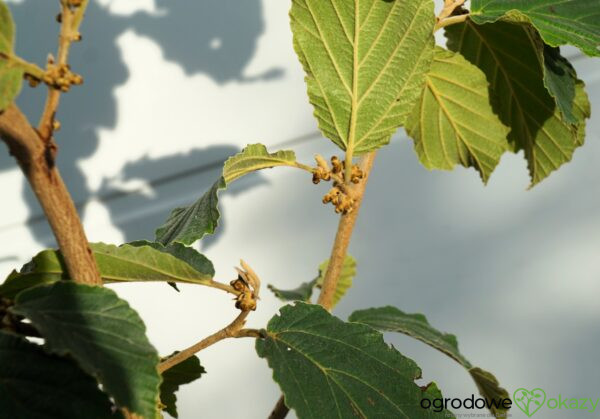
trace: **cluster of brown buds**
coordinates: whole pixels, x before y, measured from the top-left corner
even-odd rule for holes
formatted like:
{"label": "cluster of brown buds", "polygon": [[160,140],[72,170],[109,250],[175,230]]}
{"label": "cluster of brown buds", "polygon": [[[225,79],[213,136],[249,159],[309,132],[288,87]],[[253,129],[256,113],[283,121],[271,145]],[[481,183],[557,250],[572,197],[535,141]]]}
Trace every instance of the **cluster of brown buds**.
{"label": "cluster of brown buds", "polygon": [[257,302],[259,298],[260,281],[258,277],[249,265],[247,265],[242,259],[241,263],[242,269],[236,268],[238,275],[237,279],[230,282],[230,285],[239,293],[235,300],[235,307],[243,311],[252,311],[256,310]]}
{"label": "cluster of brown buds", "polygon": [[[346,162],[341,160],[336,156],[332,156],[331,161],[332,167],[330,168],[328,164],[322,156],[316,154],[315,159],[317,163],[317,167],[313,174],[313,183],[318,184],[321,180],[326,181],[333,180],[333,186],[323,198],[323,204],[331,203],[334,205],[336,213],[340,213],[347,214],[353,211],[355,204],[355,200],[352,195],[352,191],[350,187],[344,180],[344,175],[346,168]],[[360,182],[364,175],[361,169],[356,165],[352,165],[350,177],[351,183],[356,184]]]}
{"label": "cluster of brown buds", "polygon": [[26,73],[25,78],[31,87],[36,87],[41,82],[42,82],[51,87],[67,93],[72,85],[80,85],[83,83],[83,79],[81,75],[72,72],[68,64],[55,64],[53,57],[48,57],[48,65],[46,70],[41,78],[36,77]]}

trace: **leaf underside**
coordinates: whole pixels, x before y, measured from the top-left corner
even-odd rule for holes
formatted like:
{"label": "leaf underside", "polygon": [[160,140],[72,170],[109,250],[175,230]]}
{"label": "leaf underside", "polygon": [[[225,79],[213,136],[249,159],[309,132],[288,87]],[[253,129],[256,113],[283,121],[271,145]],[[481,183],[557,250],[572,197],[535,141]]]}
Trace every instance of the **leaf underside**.
{"label": "leaf underside", "polygon": [[538,183],[563,164],[571,160],[576,147],[582,144],[585,120],[589,115],[589,102],[583,90],[583,83],[577,81],[572,111],[578,123],[572,125],[563,118],[560,110],[544,85],[544,77],[538,49],[539,45],[532,28],[527,25],[498,22],[480,26],[468,21],[462,24],[453,25],[446,28],[449,49],[458,52],[484,72],[490,85],[490,95],[496,98],[492,105],[503,124],[511,128],[508,138],[512,151],[523,150],[528,163],[532,186]]}
{"label": "leaf underside", "polygon": [[289,150],[283,150],[273,153],[269,153],[263,144],[250,144],[239,153],[231,157],[225,162],[222,175],[216,183],[195,202],[189,206],[173,209],[166,222],[155,231],[156,241],[166,246],[175,243],[190,245],[208,234],[213,234],[217,226],[220,215],[218,208],[218,193],[227,187],[229,183],[254,171],[280,166],[295,166],[296,161],[294,152]]}
{"label": "leaf underside", "polygon": [[371,0],[293,0],[290,15],[295,49],[305,71],[309,99],[314,108],[319,127],[323,134],[342,149],[358,154],[369,152],[388,143],[391,136],[402,123],[419,94],[424,75],[430,64],[433,55],[434,39],[432,34],[435,21],[432,0],[391,1]]}
{"label": "leaf underside", "polygon": [[600,56],[600,5],[597,0],[514,0],[510,1],[502,0],[471,0],[471,17],[477,23],[481,24],[502,19],[515,22],[531,22],[540,33],[545,42],[552,46],[556,46],[568,44],[576,46],[589,56]]}
{"label": "leaf underside", "polygon": [[407,133],[415,142],[415,149],[422,164],[429,169],[437,169],[452,170],[456,164],[460,164],[465,167],[474,167],[479,173],[485,183],[501,159],[501,155],[508,149],[506,138],[509,129],[504,126],[493,111],[486,78],[484,73],[466,60],[462,56],[438,47],[430,70],[426,76],[421,98],[416,104],[406,124]]}
{"label": "leaf underside", "polygon": [[226,185],[243,176],[252,172],[268,168],[272,168],[278,166],[293,166],[297,160],[294,152],[290,150],[283,150],[273,153],[269,153],[263,144],[252,144],[247,146],[239,153],[231,157],[225,162],[223,170],[223,175]]}
{"label": "leaf underside", "polygon": [[[377,330],[389,332],[395,332],[404,334],[419,340],[447,355],[463,366],[473,378],[482,396],[489,400],[499,401],[510,398],[508,392],[500,386],[498,380],[490,373],[477,367],[473,367],[469,361],[460,353],[455,335],[444,333],[432,327],[424,315],[420,314],[407,314],[392,306],[373,308],[356,311],[350,315],[349,321],[366,324]],[[491,412],[496,415],[505,413],[509,410],[492,404]]]}
{"label": "leaf underside", "polygon": [[259,356],[267,359],[275,380],[283,391],[287,407],[294,409],[299,418],[323,418],[382,417],[415,418],[454,417],[448,410],[437,413],[429,409],[423,409],[419,404],[423,397],[430,397],[413,381],[421,376],[421,371],[415,363],[384,343],[381,333],[366,325],[346,323],[333,316],[321,307],[298,302],[293,306],[286,306],[269,322],[266,338],[257,340],[256,349]]}
{"label": "leaf underside", "polygon": [[45,353],[41,346],[31,343],[19,336],[0,331],[0,418],[57,419],[72,417],[77,413],[85,412],[85,417],[92,419],[121,418],[120,412],[111,413],[112,406],[107,395],[101,392],[96,381],[80,369],[72,360]]}
{"label": "leaf underside", "polygon": [[85,372],[97,378],[104,391],[113,397],[118,407],[126,407],[129,411],[147,418],[154,418],[159,395],[160,376],[157,370],[159,358],[157,353],[146,337],[144,323],[133,309],[113,291],[107,288],[85,285],[69,281],[62,281],[49,285],[42,285],[26,290],[19,294],[11,311],[28,318],[45,340],[45,346],[50,352],[60,355],[71,355]]}

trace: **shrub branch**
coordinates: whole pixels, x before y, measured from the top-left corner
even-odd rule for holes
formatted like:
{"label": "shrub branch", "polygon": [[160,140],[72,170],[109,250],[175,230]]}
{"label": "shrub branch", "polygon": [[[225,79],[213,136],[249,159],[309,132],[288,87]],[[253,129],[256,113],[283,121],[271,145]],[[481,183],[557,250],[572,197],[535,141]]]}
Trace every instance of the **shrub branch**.
{"label": "shrub branch", "polygon": [[102,285],[102,281],[78,215],[70,195],[54,163],[54,155],[56,151],[56,147],[53,142],[45,144],[30,124],[24,114],[15,105],[11,105],[0,116],[0,136],[6,144],[27,178],[43,210],[55,236],[59,247],[64,257],[69,275],[74,281],[87,284]]}

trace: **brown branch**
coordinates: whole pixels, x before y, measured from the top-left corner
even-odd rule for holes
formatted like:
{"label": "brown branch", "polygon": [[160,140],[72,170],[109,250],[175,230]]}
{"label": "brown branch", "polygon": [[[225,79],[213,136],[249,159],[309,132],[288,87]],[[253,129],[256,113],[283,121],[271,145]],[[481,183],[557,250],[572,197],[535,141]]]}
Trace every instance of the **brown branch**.
{"label": "brown branch", "polygon": [[[59,37],[59,43],[56,61],[48,64],[59,68],[68,64],[68,59],[71,43],[81,39],[79,28],[89,0],[84,0],[77,6],[72,6],[69,0],[61,0],[61,4],[62,8],[60,16],[61,25]],[[41,137],[44,141],[48,141],[52,135],[54,128],[54,119],[59,103],[61,90],[55,86],[48,86],[48,93],[42,116],[37,127]]]}
{"label": "brown branch", "polygon": [[329,311],[332,306],[337,284],[345,258],[364,193],[371,169],[375,158],[376,152],[371,152],[365,156],[361,162],[361,166],[364,176],[360,183],[352,187],[352,195],[355,200],[354,210],[346,214],[341,216],[339,223],[328,266],[324,279],[320,295],[317,302]]}
{"label": "brown branch", "polygon": [[257,337],[254,333],[250,334],[242,328],[250,311],[242,311],[234,320],[234,321],[222,329],[186,349],[185,349],[166,359],[158,365],[158,371],[161,373],[193,356],[196,353],[224,339],[234,337]]}
{"label": "brown branch", "polygon": [[287,415],[289,411],[289,409],[285,404],[285,399],[283,395],[281,395],[277,402],[268,418],[269,419],[284,419]]}
{"label": "brown branch", "polygon": [[102,281],[74,204],[54,163],[54,155],[56,151],[56,147],[51,141],[47,144],[40,140],[38,133],[33,129],[27,119],[15,105],[11,105],[0,116],[0,136],[8,146],[11,154],[15,157],[28,180],[48,220],[64,258],[70,277],[77,282],[98,285],[102,285]]}

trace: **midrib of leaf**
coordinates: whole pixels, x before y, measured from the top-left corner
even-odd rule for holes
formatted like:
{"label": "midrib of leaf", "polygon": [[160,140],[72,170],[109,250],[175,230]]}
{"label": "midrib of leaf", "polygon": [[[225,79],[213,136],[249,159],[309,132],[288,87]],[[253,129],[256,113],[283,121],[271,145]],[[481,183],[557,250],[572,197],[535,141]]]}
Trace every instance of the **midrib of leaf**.
{"label": "midrib of leaf", "polygon": [[354,149],[354,140],[356,129],[356,121],[358,109],[360,101],[357,100],[358,92],[358,86],[359,62],[358,51],[360,27],[359,4],[358,5],[359,0],[354,0],[354,42],[352,43],[353,47],[353,74],[352,89],[350,126],[348,136],[348,143],[346,151],[346,161],[345,180],[348,184],[350,182],[352,167],[352,161]]}
{"label": "midrib of leaf", "polygon": [[[400,47],[402,46],[407,35],[411,30],[421,10],[428,3],[422,3],[420,7],[412,17],[411,22],[409,26],[398,43],[393,52],[388,58],[385,65],[377,76],[361,96],[358,101],[357,108],[368,95],[375,86],[390,64],[393,60]],[[371,52],[376,46],[390,19],[393,15],[396,5],[401,2],[395,1],[389,13],[377,36],[372,43],[359,66],[366,60]],[[363,136],[355,142],[359,144],[371,134],[373,129],[380,124],[395,107],[392,103],[389,108]],[[354,69],[357,73],[356,58],[358,48],[358,44],[354,50],[355,58]],[[347,166],[346,174],[347,176],[347,181],[349,181],[351,167]],[[423,48],[417,62],[421,59],[423,53],[427,52],[427,48]],[[414,66],[411,71],[411,76],[416,72],[418,66]],[[409,84],[410,77],[409,76],[401,91]],[[352,113],[359,111],[353,106]],[[358,14],[357,9],[356,5],[355,7],[355,14]],[[348,153],[345,160],[350,161],[348,158]],[[357,80],[358,72],[354,78]],[[357,6],[358,0],[354,1]],[[354,148],[354,143],[351,147]],[[351,122],[351,129],[353,128]],[[353,102],[354,105],[354,97]]]}

